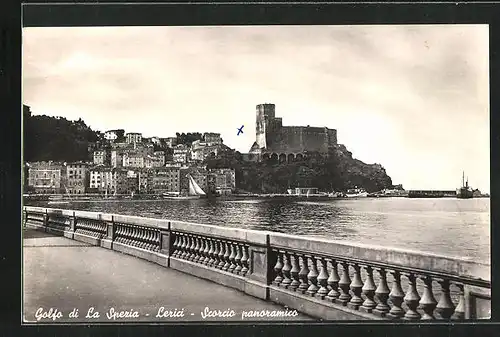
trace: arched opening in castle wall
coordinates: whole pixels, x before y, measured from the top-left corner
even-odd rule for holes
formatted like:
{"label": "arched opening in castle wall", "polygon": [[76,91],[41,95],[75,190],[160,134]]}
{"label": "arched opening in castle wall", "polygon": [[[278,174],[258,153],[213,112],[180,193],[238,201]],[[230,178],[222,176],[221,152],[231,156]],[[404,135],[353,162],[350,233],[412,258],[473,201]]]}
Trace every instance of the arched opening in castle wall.
{"label": "arched opening in castle wall", "polygon": [[271,156],[271,161],[273,162],[277,162],[278,160],[278,154],[276,153],[272,153]]}
{"label": "arched opening in castle wall", "polygon": [[288,154],[287,158],[287,162],[289,163],[293,163],[295,159],[295,154],[291,153],[289,154]]}
{"label": "arched opening in castle wall", "polygon": [[287,155],[284,153],[283,153],[279,155],[279,162],[280,164],[288,162],[287,161]]}

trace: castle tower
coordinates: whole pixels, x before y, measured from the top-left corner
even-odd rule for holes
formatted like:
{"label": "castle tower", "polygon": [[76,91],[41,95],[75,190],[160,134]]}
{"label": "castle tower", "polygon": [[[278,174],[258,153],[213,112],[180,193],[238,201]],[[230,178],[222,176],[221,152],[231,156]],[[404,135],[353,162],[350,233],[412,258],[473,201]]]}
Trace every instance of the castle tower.
{"label": "castle tower", "polygon": [[260,104],[256,106],[256,142],[259,148],[267,148],[266,136],[266,132],[268,132],[270,123],[275,119],[275,104]]}

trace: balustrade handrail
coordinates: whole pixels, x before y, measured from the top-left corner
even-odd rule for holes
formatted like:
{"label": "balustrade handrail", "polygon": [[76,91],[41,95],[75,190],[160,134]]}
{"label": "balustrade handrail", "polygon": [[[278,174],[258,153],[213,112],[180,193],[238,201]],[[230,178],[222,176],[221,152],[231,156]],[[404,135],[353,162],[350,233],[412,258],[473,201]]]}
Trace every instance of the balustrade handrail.
{"label": "balustrade handrail", "polygon": [[[348,262],[402,272],[422,274],[438,278],[446,278],[452,281],[459,281],[469,285],[491,289],[490,265],[464,259],[457,257],[392,248],[319,238],[293,235],[274,232],[227,227],[161,219],[107,213],[24,206],[24,212],[39,214],[60,214],[64,216],[71,214],[76,218],[110,220],[117,222],[158,229],[169,230],[173,232],[189,233],[244,242],[249,242],[261,245],[268,245],[271,250],[291,252],[297,254]],[[422,267],[427,262],[430,266]]]}

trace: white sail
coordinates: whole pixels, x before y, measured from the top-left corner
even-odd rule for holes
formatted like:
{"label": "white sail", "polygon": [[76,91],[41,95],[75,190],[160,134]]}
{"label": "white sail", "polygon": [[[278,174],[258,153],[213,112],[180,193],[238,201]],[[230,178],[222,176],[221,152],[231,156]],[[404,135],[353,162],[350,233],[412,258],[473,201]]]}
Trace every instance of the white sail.
{"label": "white sail", "polygon": [[191,176],[188,176],[189,184],[189,195],[197,195],[195,190],[194,185],[192,181],[193,180]]}
{"label": "white sail", "polygon": [[191,175],[188,175],[189,183],[189,194],[192,195],[205,195],[205,192],[199,186]]}

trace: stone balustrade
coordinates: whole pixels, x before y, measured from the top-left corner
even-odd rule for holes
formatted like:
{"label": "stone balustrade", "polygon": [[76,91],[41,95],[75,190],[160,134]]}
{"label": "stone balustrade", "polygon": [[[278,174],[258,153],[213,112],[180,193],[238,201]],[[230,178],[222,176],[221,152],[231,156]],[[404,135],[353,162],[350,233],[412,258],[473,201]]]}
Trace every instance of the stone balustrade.
{"label": "stone balustrade", "polygon": [[318,318],[330,320],[348,319],[381,320],[436,320],[440,321],[491,318],[491,297],[490,266],[468,260],[417,252],[262,231],[257,231],[130,216],[34,207],[23,207],[23,221],[25,226],[63,235],[70,238],[135,256],[199,277],[234,288],[256,297],[278,303]]}

